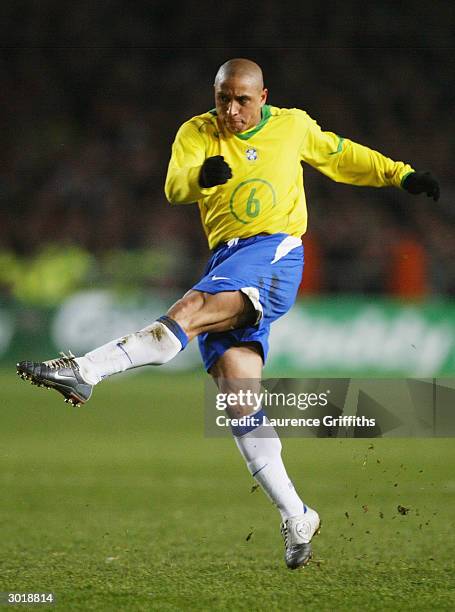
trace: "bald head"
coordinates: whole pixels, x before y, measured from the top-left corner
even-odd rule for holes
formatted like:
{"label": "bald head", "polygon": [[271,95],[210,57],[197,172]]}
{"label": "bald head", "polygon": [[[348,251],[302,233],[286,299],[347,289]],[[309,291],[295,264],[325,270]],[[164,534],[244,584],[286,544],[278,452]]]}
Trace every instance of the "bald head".
{"label": "bald head", "polygon": [[219,83],[238,77],[246,80],[255,85],[259,89],[264,90],[263,74],[259,65],[249,59],[239,58],[227,60],[219,69],[215,78],[215,86]]}
{"label": "bald head", "polygon": [[214,90],[217,115],[219,126],[232,133],[240,133],[250,129],[258,124],[261,120],[261,110],[266,101],[268,91],[264,87],[262,69],[254,62],[248,59],[239,58],[226,61],[219,69],[215,77]]}

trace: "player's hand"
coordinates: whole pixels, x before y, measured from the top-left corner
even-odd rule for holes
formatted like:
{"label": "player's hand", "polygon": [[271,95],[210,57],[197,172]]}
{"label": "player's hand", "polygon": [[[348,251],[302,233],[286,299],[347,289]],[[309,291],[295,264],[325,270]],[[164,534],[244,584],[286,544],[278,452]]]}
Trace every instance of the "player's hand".
{"label": "player's hand", "polygon": [[203,188],[213,187],[214,186],[224,184],[232,177],[232,171],[230,167],[221,155],[213,156],[206,159],[203,164],[199,176],[199,185]]}
{"label": "player's hand", "polygon": [[440,189],[438,181],[430,172],[426,171],[427,172],[413,172],[406,177],[403,183],[403,188],[411,194],[416,194],[425,193],[436,201],[439,199],[440,193]]}

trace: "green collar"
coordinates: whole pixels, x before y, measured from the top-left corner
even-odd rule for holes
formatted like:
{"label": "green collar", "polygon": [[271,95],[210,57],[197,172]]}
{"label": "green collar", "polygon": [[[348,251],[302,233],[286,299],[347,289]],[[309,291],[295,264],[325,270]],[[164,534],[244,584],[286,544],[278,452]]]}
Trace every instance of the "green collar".
{"label": "green collar", "polygon": [[[249,139],[263,128],[266,124],[271,116],[271,106],[267,104],[262,107],[261,112],[261,121],[254,127],[249,130],[239,134],[233,134],[238,138],[242,140],[247,140]],[[213,109],[209,111],[213,116],[217,116],[216,109]]]}

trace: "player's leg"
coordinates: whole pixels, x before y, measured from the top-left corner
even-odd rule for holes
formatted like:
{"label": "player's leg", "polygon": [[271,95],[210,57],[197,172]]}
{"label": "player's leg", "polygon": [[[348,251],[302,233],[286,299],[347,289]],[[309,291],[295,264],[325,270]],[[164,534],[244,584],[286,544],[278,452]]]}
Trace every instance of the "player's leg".
{"label": "player's leg", "polygon": [[198,333],[230,330],[255,321],[256,314],[253,306],[248,297],[240,291],[226,291],[216,294],[211,294],[191,290],[170,308],[166,314],[150,325],[137,332],[123,336],[89,352],[82,357],[66,356],[44,362],[23,361],[17,367],[19,375],[37,385],[56,389],[72,404],[84,403],[90,398],[93,386],[108,376],[145,365],[160,365],[172,360]]}
{"label": "player's leg", "polygon": [[[256,420],[249,426],[232,428],[236,443],[247,465],[248,469],[269,498],[278,508],[282,521],[281,528],[286,547],[285,558],[288,568],[295,569],[305,565],[311,560],[311,539],[318,530],[320,522],[317,512],[303,503],[287,473],[281,457],[282,446],[275,428],[271,425],[262,409],[261,410],[255,413]],[[230,348],[215,362],[210,371],[221,393],[237,393],[241,390],[245,392],[259,393],[263,365],[261,351],[258,344],[252,343]],[[251,415],[254,411],[255,401],[250,406],[238,404],[227,409],[229,416],[235,418]]]}
{"label": "player's leg", "polygon": [[249,298],[242,291],[225,291],[213,294],[195,290],[190,290],[167,311],[166,315],[176,322],[186,331],[189,341],[201,333],[225,331],[242,327],[255,321],[257,314]]}
{"label": "player's leg", "polygon": [[239,291],[233,292],[224,292],[214,295],[191,290],[173,305],[163,317],[141,330],[110,342],[88,353],[83,357],[77,359],[83,377],[93,385],[106,377],[129,369],[147,365],[161,365],[171,360],[197,335],[202,332],[221,331],[240,327],[253,319],[255,315],[253,306],[247,297]]}

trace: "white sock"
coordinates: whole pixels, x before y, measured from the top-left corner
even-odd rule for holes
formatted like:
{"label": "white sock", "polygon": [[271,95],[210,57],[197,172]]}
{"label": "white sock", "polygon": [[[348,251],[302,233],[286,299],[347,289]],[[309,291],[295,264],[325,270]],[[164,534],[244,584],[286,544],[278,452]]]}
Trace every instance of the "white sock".
{"label": "white sock", "polygon": [[[247,464],[248,469],[272,502],[277,506],[283,521],[291,517],[301,515],[304,511],[304,505],[287,474],[281,456],[282,446],[276,430],[271,426],[262,425],[239,437],[235,436],[235,440],[239,449]],[[256,415],[262,415],[268,420],[262,411]]]}
{"label": "white sock", "polygon": [[82,357],[76,358],[82,377],[90,384],[95,385],[105,378],[114,374],[145,365],[160,365],[169,361],[179,353],[183,346],[181,341],[166,325],[156,320],[153,324],[137,332],[112,341],[87,353]]}

